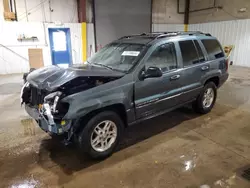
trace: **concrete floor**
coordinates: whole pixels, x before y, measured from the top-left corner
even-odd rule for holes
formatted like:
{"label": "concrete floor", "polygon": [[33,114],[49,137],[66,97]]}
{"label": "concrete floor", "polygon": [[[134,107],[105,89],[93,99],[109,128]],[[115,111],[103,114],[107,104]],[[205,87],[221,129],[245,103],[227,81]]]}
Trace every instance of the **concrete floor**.
{"label": "concrete floor", "polygon": [[97,187],[115,188],[120,187],[152,187],[179,188],[183,187],[194,188],[200,187],[205,188],[213,187],[215,188],[250,187],[250,183],[239,177],[236,172],[240,168],[250,164],[250,69],[235,67],[230,67],[230,79],[219,91],[217,104],[210,114],[199,116],[189,108],[182,108],[146,122],[133,126],[126,131],[124,138],[117,152],[109,158],[103,161],[93,161],[79,155],[75,147],[66,147],[56,141],[52,140],[33,123],[28,120],[23,108],[19,105],[19,92],[22,84],[21,75],[5,76],[0,76],[0,181],[0,187]]}

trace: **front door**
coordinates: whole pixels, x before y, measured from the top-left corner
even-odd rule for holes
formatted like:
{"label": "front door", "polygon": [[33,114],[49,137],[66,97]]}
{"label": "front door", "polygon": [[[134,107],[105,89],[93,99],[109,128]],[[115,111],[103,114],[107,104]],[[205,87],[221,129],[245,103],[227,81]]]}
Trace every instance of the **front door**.
{"label": "front door", "polygon": [[145,66],[145,70],[150,67],[156,67],[160,68],[163,74],[160,78],[149,78],[142,80],[137,80],[135,84],[135,98],[136,114],[136,118],[138,119],[153,115],[153,114],[158,113],[175,106],[178,104],[178,100],[181,94],[181,86],[179,80],[181,76],[181,69],[179,69],[176,56],[175,45],[174,43],[165,43],[154,47],[150,56],[144,62]]}
{"label": "front door", "polygon": [[70,29],[68,28],[49,28],[49,36],[51,53],[52,63],[54,65],[58,65],[67,66],[70,64],[72,64],[71,45],[70,34]]}

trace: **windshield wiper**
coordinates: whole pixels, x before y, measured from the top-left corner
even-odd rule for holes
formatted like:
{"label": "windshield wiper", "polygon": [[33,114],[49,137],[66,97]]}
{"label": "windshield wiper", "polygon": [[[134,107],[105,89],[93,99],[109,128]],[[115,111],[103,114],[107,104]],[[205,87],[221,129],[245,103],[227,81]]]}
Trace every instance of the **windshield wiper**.
{"label": "windshield wiper", "polygon": [[106,65],[101,64],[97,63],[91,63],[95,65],[96,65],[107,68],[107,69],[114,70],[114,69]]}
{"label": "windshield wiper", "polygon": [[93,65],[97,65],[111,70],[120,72],[124,73],[124,71],[117,69],[115,69],[109,66],[97,63],[89,63]]}

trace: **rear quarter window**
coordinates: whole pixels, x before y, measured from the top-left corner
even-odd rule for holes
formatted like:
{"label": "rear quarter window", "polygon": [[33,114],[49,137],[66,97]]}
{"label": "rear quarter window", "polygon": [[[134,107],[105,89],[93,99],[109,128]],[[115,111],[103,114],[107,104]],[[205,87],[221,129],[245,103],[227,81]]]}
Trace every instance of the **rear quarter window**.
{"label": "rear quarter window", "polygon": [[214,39],[205,39],[201,40],[208,54],[210,60],[213,60],[224,57],[225,56],[223,51],[218,41]]}

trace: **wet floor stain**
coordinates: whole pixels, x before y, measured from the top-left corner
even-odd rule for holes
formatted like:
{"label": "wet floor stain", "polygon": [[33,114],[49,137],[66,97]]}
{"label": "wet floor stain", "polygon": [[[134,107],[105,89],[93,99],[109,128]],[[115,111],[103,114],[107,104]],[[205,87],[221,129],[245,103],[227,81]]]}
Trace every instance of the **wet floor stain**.
{"label": "wet floor stain", "polygon": [[34,120],[31,118],[24,118],[26,119],[22,119],[21,122],[21,123],[23,127],[23,131],[25,136],[34,136],[36,134],[35,129],[36,124]]}
{"label": "wet floor stain", "polygon": [[194,151],[196,150],[189,150],[191,151],[187,153],[182,155],[179,157],[181,162],[183,166],[182,170],[183,172],[190,171],[194,170],[198,163],[199,163],[199,159],[198,154]]}
{"label": "wet floor stain", "polygon": [[19,181],[9,186],[11,188],[37,188],[42,186],[40,182],[39,181],[34,179],[32,175],[30,179],[26,179],[21,181]]}
{"label": "wet floor stain", "polygon": [[227,188],[228,188],[232,187],[236,185],[236,174],[233,174],[233,175],[227,178],[228,179],[224,178],[218,180],[214,183],[214,187]]}
{"label": "wet floor stain", "polygon": [[[208,185],[212,187],[223,185],[227,185],[230,180],[226,178],[215,179],[212,175],[213,168],[218,168],[211,163],[212,169],[208,164],[207,171],[204,172],[204,156],[221,161],[225,159],[218,157],[222,154],[213,153],[213,148],[208,149],[206,145],[203,150],[207,150],[204,154],[200,148],[205,139],[194,132],[189,131],[200,129],[211,130],[215,124],[219,124],[223,118],[218,118],[227,115],[236,115],[239,113],[234,113],[234,109],[218,105],[208,116],[198,116],[189,109],[180,109],[159,117],[134,126],[126,130],[124,138],[115,154],[107,160],[101,161],[94,161],[82,155],[76,147],[66,147],[57,140],[53,140],[48,136],[35,140],[40,134],[36,135],[34,128],[36,126],[32,120],[23,118],[22,123],[24,130],[24,135],[31,135],[31,142],[13,149],[15,154],[12,152],[2,160],[5,163],[0,167],[0,171],[9,169],[0,176],[4,177],[10,180],[16,180],[12,183],[6,184],[11,187],[46,187],[47,184],[40,184],[50,180],[52,186],[58,187],[68,185],[68,187],[82,187],[82,182],[77,178],[83,177],[85,187],[101,187],[93,182],[93,177],[97,176],[102,182],[105,179],[107,187],[111,187],[112,179],[114,179],[113,184],[118,185],[122,181],[123,186],[133,187],[132,183],[136,177],[144,181],[149,178],[143,171],[151,171],[155,174],[159,174],[159,182],[163,182],[171,187],[178,187],[177,180],[183,181],[190,178],[190,183],[184,184],[199,188],[202,182],[191,180],[199,174],[198,179],[204,176],[207,179],[213,178]],[[120,178],[114,174],[122,174],[127,171],[132,175],[124,175]],[[36,178],[24,178],[33,172]],[[24,177],[22,181],[14,179],[15,177]],[[113,178],[101,177],[106,173]],[[211,122],[211,126],[201,126],[208,123]],[[149,184],[158,184],[152,180]],[[167,180],[163,180],[164,176],[168,176]],[[147,188],[143,182],[140,185]],[[148,162],[151,157],[152,159],[150,165]],[[221,165],[220,168],[226,168]],[[121,163],[123,167],[119,167]],[[39,178],[41,174],[43,178]],[[217,182],[216,186],[214,182]]]}
{"label": "wet floor stain", "polygon": [[[177,188],[181,187],[196,188],[250,188],[249,183],[235,176],[234,170],[248,163],[250,159],[249,132],[250,113],[239,108],[245,101],[236,101],[237,105],[233,107],[222,104],[224,94],[210,114],[202,116],[193,112],[190,107],[182,108],[128,128],[124,133],[124,137],[116,151],[110,158],[102,161],[91,160],[85,156],[73,145],[66,147],[58,140],[51,139],[46,133],[42,132],[33,120],[20,115],[21,108],[18,100],[0,104],[0,110],[3,118],[8,115],[12,117],[2,123],[0,129],[0,141],[9,142],[0,147],[0,180],[0,187],[27,188],[32,187],[79,187],[110,188],[125,187],[146,188],[150,187],[165,188]],[[232,98],[239,90],[234,89],[233,84],[241,85],[245,82],[237,83],[230,82],[230,87],[226,87],[222,94],[232,93]],[[16,137],[13,142],[7,141],[15,132]],[[7,107],[10,112],[5,112]],[[239,94],[237,98],[243,98]],[[16,95],[16,100],[20,96]],[[4,135],[8,139],[3,139]],[[228,101],[233,100],[229,97]]]}

